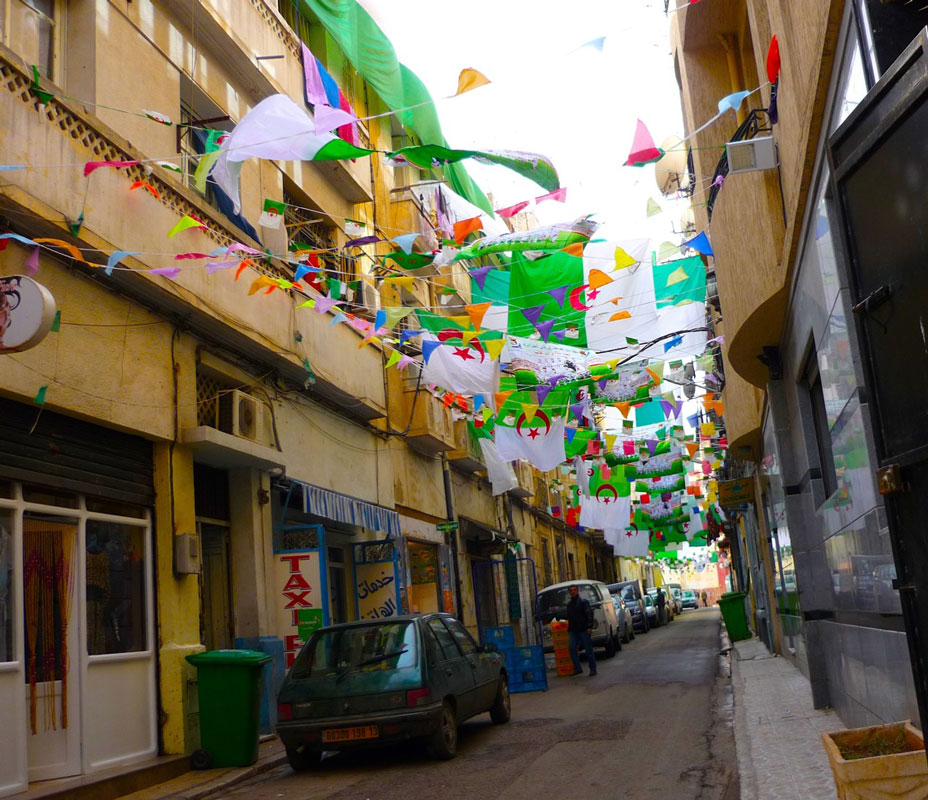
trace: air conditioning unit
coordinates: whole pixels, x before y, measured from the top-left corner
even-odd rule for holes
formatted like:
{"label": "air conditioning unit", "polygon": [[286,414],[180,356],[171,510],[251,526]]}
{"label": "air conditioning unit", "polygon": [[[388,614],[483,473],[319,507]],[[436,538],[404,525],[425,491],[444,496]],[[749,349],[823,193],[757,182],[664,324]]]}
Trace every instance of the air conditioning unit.
{"label": "air conditioning unit", "polygon": [[232,390],[220,394],[219,401],[218,428],[223,432],[259,443],[263,442],[264,436],[264,415],[265,407],[257,398],[238,390]]}
{"label": "air conditioning unit", "polygon": [[767,136],[741,141],[728,142],[726,146],[729,168],[729,173],[741,173],[775,168],[778,164],[775,144],[772,136]]}

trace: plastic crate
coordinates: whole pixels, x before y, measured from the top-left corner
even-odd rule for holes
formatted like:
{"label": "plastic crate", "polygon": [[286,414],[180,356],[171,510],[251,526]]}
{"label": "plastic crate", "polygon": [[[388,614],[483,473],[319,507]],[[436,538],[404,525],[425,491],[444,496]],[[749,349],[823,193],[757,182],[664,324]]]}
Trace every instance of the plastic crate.
{"label": "plastic crate", "polygon": [[509,687],[511,692],[522,692],[543,690],[547,689],[546,661],[542,646],[512,647],[505,651],[505,658],[507,673],[509,677]]}
{"label": "plastic crate", "polygon": [[501,649],[514,647],[515,643],[513,627],[509,626],[502,626],[498,627],[488,627],[484,628],[485,643],[492,643]]}

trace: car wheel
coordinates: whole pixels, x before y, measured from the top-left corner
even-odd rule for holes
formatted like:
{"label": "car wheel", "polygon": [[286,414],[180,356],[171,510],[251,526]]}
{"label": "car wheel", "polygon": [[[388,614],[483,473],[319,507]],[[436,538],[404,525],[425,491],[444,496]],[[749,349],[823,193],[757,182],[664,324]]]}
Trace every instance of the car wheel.
{"label": "car wheel", "polygon": [[605,646],[605,657],[610,658],[614,657],[616,653],[615,637],[611,633],[607,638]]}
{"label": "car wheel", "polygon": [[322,757],[322,752],[317,750],[311,750],[307,748],[302,749],[286,747],[286,757],[289,764],[294,771],[299,772],[308,770],[319,765]]}
{"label": "car wheel", "polygon": [[621,638],[617,632],[613,638],[615,644],[615,648],[617,652],[622,650],[622,642]]}
{"label": "car wheel", "polygon": [[209,769],[212,764],[212,756],[206,749],[198,749],[193,752],[190,757],[190,761],[191,769],[196,770],[202,770]]}
{"label": "car wheel", "polygon": [[494,703],[490,710],[490,715],[493,722],[497,724],[502,724],[510,721],[511,711],[511,699],[508,687],[508,679],[502,674]]}
{"label": "car wheel", "polygon": [[629,630],[629,637],[630,641],[635,639],[636,635],[636,630],[635,632],[634,626],[631,626]]}
{"label": "car wheel", "polygon": [[428,750],[430,756],[437,759],[446,760],[453,758],[456,754],[458,737],[458,729],[455,711],[451,704],[446,700],[442,705],[441,718],[439,728],[429,737]]}
{"label": "car wheel", "polygon": [[621,643],[629,643],[631,639],[630,626],[626,625],[624,629],[624,634],[621,639]]}

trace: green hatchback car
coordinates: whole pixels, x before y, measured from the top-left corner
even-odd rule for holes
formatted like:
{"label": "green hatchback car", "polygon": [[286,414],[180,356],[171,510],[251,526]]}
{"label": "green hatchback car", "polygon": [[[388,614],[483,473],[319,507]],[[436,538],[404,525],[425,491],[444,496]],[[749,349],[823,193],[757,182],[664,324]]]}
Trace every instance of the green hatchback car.
{"label": "green hatchback car", "polygon": [[348,623],[318,629],[302,648],[279,691],[277,734],[284,744],[289,764],[299,772],[319,763],[323,751],[368,747],[417,738],[424,739],[431,756],[446,760],[456,755],[459,724],[477,714],[488,712],[495,723],[506,723],[510,717],[510,698],[504,660],[493,645],[479,646],[461,623],[447,614],[424,614]]}

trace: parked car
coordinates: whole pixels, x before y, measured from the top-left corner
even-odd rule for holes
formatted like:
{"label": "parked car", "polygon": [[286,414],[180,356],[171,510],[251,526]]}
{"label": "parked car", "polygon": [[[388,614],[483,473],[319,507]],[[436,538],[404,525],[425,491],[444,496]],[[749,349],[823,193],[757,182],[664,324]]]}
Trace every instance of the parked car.
{"label": "parked car", "polygon": [[695,592],[691,590],[683,590],[681,596],[681,604],[683,609],[691,608],[692,609],[697,609],[699,601]]}
{"label": "parked car", "polygon": [[620,595],[625,603],[631,615],[633,624],[633,632],[647,633],[651,627],[648,621],[648,616],[645,610],[642,590],[638,580],[629,580],[608,585],[609,593]]}
{"label": "parked car", "polygon": [[[661,622],[668,623],[674,619],[675,613],[673,600],[668,591],[664,586],[660,587],[665,599],[664,608],[665,617]],[[652,599],[656,609],[657,603],[657,587],[651,587],[647,589],[647,593]]]}
{"label": "parked car", "polygon": [[609,591],[605,583],[587,579],[579,579],[549,586],[539,591],[536,597],[537,614],[542,623],[544,652],[553,652],[553,642],[550,624],[554,619],[566,620],[566,609],[569,598],[569,587],[575,585],[579,587],[580,596],[590,602],[594,615],[592,638],[594,647],[604,649],[606,657],[612,657],[621,646],[617,613]]}
{"label": "parked car", "polygon": [[622,597],[618,594],[612,594],[612,600],[615,606],[619,625],[619,637],[622,644],[628,643],[635,638],[634,626],[631,613]]}
{"label": "parked car", "polygon": [[682,586],[678,583],[667,583],[662,587],[668,597],[673,599],[673,609],[674,615],[682,614]]}
{"label": "parked car", "polygon": [[479,646],[460,622],[447,614],[425,614],[346,623],[322,628],[315,632],[298,654],[279,691],[277,733],[285,747],[288,761],[297,772],[318,764],[323,751],[360,748],[423,737],[432,756],[444,760],[455,756],[460,722],[488,710],[495,723],[506,723],[510,717],[510,699],[504,660],[493,645]]}
{"label": "parked car", "polygon": [[659,627],[662,623],[658,615],[656,606],[650,594],[645,594],[643,599],[648,620],[648,624],[650,628],[654,628]]}

